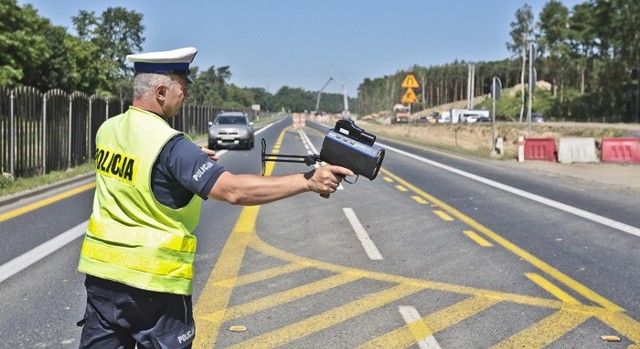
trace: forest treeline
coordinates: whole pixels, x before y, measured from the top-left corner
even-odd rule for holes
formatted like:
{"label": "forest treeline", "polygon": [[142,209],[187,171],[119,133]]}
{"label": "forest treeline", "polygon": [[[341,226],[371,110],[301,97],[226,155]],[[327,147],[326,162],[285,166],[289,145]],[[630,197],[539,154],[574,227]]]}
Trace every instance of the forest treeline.
{"label": "forest treeline", "polygon": [[[471,62],[458,60],[446,65],[425,67],[418,65],[389,76],[365,80],[358,89],[358,106],[361,113],[366,114],[387,110],[401,99],[403,91],[400,86],[408,71],[412,70],[422,87],[416,90],[419,101],[413,110],[420,110],[465,99],[467,95],[468,65],[473,63],[475,67],[475,83],[473,87],[475,96],[490,93],[493,76],[499,77],[504,87],[513,87],[523,82],[528,83],[528,48],[533,44],[536,58],[534,63],[538,81],[543,80],[552,85],[549,91],[535,91],[532,107],[556,119],[581,120],[606,118],[624,122],[638,122],[640,86],[638,82],[640,73],[640,0],[590,0],[568,8],[558,1],[547,1],[535,20],[530,6],[526,4],[517,11],[511,24],[510,41],[505,44],[513,56],[502,61],[484,62]],[[506,103],[495,113],[517,119],[527,102],[526,90],[520,90],[517,94],[521,103]]]}
{"label": "forest treeline", "polygon": [[[357,98],[348,100],[351,111],[363,115],[387,110],[400,101],[403,91],[400,85],[407,72],[412,70],[421,86],[416,91],[419,101],[412,110],[420,110],[464,99],[467,94],[468,64],[475,65],[474,96],[489,93],[493,76],[499,77],[505,89],[529,80],[527,72],[528,49],[533,43],[536,53],[535,67],[538,79],[552,84],[549,91],[536,90],[533,100],[533,108],[555,118],[570,119],[598,118],[606,116],[625,122],[637,122],[640,108],[640,0],[589,0],[568,8],[558,1],[552,0],[547,2],[536,18],[527,3],[516,12],[511,23],[510,42],[504,43],[513,55],[498,62],[470,62],[460,59],[444,65],[424,67],[418,64],[388,76],[367,78],[359,84]],[[45,91],[56,88],[69,92],[80,91],[89,94],[124,97],[131,95],[132,68],[124,60],[127,54],[141,51],[144,40],[143,14],[120,7],[110,7],[100,14],[83,10],[71,18],[76,35],[67,32],[66,28],[54,25],[31,5],[19,6],[16,0],[0,0],[0,86],[8,88],[26,85]],[[189,104],[214,106],[237,109],[248,108],[258,103],[263,111],[302,111],[315,109],[318,92],[285,86],[273,94],[263,88],[245,88],[229,83],[232,75],[230,66],[193,67],[192,72],[197,83],[190,89]],[[497,114],[516,118],[525,109],[527,91],[523,88],[517,94],[519,103],[501,106]],[[321,111],[340,112],[343,108],[343,95],[334,93],[322,94]]]}

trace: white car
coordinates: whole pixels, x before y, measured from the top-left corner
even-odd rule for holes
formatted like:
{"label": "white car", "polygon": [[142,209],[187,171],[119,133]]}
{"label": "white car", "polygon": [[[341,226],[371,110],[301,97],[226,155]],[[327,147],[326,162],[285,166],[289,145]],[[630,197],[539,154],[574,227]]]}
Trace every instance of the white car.
{"label": "white car", "polygon": [[466,115],[465,120],[465,122],[469,123],[473,123],[477,122],[477,121],[480,116],[478,115]]}

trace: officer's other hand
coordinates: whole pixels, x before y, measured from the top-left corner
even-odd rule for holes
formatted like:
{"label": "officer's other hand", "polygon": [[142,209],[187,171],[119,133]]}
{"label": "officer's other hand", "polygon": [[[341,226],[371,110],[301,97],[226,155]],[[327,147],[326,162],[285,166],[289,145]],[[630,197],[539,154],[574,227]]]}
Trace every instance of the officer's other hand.
{"label": "officer's other hand", "polygon": [[308,181],[309,189],[314,192],[321,194],[329,194],[335,192],[345,176],[354,176],[355,174],[350,170],[343,167],[328,164],[309,172],[305,176]]}
{"label": "officer's other hand", "polygon": [[209,157],[209,159],[216,161],[218,160],[218,158],[217,153],[213,150],[207,148],[203,146],[200,147],[200,148],[203,153]]}

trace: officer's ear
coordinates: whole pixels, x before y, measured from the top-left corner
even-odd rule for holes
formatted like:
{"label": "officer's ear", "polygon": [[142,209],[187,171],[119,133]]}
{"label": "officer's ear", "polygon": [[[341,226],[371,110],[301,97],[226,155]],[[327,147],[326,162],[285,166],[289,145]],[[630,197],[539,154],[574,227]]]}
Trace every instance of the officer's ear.
{"label": "officer's ear", "polygon": [[158,84],[155,89],[155,94],[157,99],[163,100],[167,97],[166,96],[168,90],[168,86],[164,84]]}

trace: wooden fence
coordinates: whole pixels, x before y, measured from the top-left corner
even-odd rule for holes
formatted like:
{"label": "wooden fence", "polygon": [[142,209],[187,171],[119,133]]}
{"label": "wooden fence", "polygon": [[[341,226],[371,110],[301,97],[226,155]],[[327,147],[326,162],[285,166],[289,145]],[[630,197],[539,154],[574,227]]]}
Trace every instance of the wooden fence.
{"label": "wooden fence", "polygon": [[[32,87],[26,86],[8,90],[0,88],[0,174],[14,178],[40,175],[59,170],[64,170],[91,161],[95,152],[94,138],[98,128],[107,118],[120,114],[132,104],[130,99],[105,98],[98,95],[89,96],[80,92],[69,93],[56,89],[43,93]],[[207,132],[209,123],[223,108],[208,106],[184,105],[180,114],[169,121],[174,129],[191,134],[203,134]]]}

